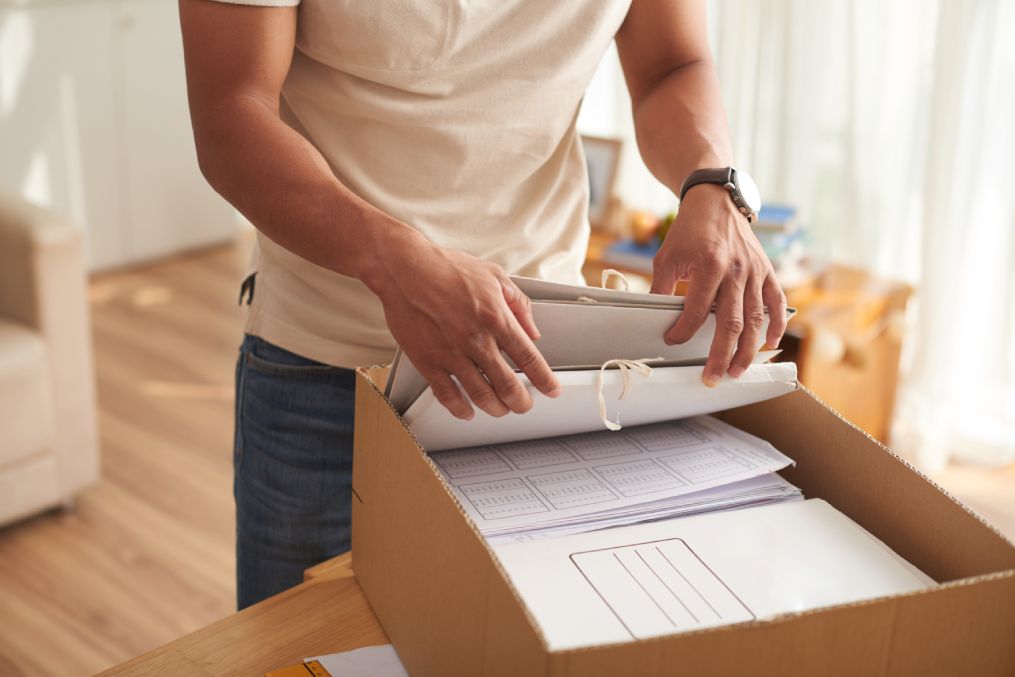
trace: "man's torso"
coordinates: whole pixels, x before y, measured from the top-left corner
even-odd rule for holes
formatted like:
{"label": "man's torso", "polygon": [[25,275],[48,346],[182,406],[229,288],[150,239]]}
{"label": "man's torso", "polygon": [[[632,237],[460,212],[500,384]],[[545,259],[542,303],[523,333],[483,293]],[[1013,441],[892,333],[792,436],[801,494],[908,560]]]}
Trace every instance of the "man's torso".
{"label": "man's torso", "polygon": [[[587,181],[584,159],[574,125],[583,92],[626,13],[629,0],[591,0],[587,2],[387,0],[373,4],[350,0],[301,0],[294,61],[283,89],[282,117],[316,146],[344,185],[381,210],[420,230],[434,243],[498,263],[510,273],[578,283],[587,240]],[[386,361],[394,348],[379,302],[359,281],[319,268],[260,236],[257,289],[247,331],[312,359],[343,366]]]}

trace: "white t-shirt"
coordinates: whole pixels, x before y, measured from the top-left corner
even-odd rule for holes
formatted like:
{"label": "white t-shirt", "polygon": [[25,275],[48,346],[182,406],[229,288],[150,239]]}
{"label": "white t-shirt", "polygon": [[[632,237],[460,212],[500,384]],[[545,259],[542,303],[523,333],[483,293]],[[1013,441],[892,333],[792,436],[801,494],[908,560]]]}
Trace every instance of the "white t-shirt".
{"label": "white t-shirt", "polygon": [[[295,55],[282,92],[282,118],[315,145],[343,184],[374,206],[422,232],[431,242],[497,263],[510,273],[578,284],[588,236],[586,166],[575,124],[580,102],[593,73],[627,13],[628,0],[305,0],[299,5]],[[246,330],[304,357],[343,367],[390,361],[394,347],[379,300],[359,281],[316,266],[259,234],[256,288]],[[300,0],[226,0],[253,5],[296,5]]]}

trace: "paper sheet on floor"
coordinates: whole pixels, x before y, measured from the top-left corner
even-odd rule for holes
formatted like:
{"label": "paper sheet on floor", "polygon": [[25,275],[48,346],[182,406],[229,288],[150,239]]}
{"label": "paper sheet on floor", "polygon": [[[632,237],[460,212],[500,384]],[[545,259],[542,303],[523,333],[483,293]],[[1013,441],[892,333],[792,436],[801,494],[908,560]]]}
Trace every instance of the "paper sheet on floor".
{"label": "paper sheet on floor", "polygon": [[403,666],[394,648],[391,644],[359,648],[352,651],[309,658],[305,660],[306,665],[315,661],[325,669],[330,677],[354,676],[359,677],[408,677],[408,673]]}

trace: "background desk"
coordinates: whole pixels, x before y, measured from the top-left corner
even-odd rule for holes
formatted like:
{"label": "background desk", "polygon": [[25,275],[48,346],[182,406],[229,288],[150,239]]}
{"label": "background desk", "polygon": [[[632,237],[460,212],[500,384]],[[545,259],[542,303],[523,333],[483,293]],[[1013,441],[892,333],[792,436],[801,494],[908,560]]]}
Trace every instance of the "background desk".
{"label": "background desk", "polygon": [[346,651],[365,646],[385,644],[389,642],[353,575],[350,554],[345,554],[307,570],[304,583],[107,671],[102,675],[145,675],[254,676],[300,662],[307,657]]}

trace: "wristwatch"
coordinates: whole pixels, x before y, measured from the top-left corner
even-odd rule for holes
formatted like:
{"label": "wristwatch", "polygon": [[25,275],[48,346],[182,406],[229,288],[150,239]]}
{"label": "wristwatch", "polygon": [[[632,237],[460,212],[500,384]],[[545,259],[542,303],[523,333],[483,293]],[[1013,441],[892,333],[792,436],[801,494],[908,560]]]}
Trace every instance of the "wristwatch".
{"label": "wristwatch", "polygon": [[688,190],[693,186],[704,183],[718,184],[726,188],[738,210],[746,216],[749,222],[754,220],[761,208],[761,202],[760,193],[754,181],[747,172],[738,170],[732,167],[701,169],[694,171],[686,178],[681,187],[679,197],[681,201]]}

